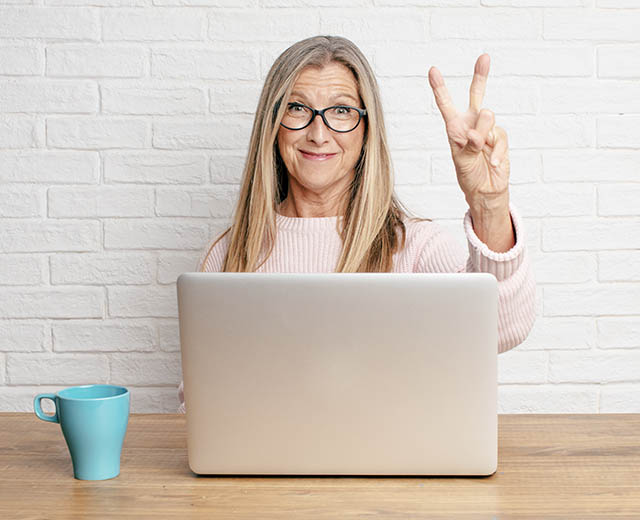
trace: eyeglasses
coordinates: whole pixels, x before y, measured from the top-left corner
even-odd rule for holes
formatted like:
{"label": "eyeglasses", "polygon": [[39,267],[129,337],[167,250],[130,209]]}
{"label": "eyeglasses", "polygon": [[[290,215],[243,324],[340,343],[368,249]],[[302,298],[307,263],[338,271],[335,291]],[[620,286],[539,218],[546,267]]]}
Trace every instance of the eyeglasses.
{"label": "eyeglasses", "polygon": [[366,109],[362,109],[355,107],[344,105],[338,105],[319,110],[314,109],[301,103],[291,101],[288,105],[282,120],[281,125],[290,130],[300,130],[310,125],[314,119],[316,115],[320,115],[327,127],[333,131],[343,133],[353,131],[359,124],[362,117],[366,115]]}

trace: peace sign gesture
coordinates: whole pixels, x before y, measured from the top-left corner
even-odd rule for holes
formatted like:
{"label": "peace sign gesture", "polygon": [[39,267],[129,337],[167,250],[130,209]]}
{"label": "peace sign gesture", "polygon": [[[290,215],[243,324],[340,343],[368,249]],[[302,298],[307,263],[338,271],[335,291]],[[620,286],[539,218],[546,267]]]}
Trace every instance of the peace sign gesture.
{"label": "peace sign gesture", "polygon": [[473,78],[470,89],[469,106],[466,112],[460,112],[455,108],[440,71],[435,67],[431,67],[428,74],[430,84],[433,90],[437,105],[443,117],[459,184],[470,207],[499,208],[508,207],[508,182],[510,167],[506,132],[502,128],[495,126],[495,116],[491,110],[481,109],[489,71],[490,59],[488,54],[482,54],[476,61]]}

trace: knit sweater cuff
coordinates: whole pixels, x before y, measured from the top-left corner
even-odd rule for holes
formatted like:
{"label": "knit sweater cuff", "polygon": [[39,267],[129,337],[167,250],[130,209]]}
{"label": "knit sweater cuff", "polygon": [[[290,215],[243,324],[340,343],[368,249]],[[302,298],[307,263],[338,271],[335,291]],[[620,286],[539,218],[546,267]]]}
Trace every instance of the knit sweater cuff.
{"label": "knit sweater cuff", "polygon": [[515,245],[509,250],[505,252],[496,252],[492,250],[483,242],[478,237],[473,228],[470,209],[467,210],[464,219],[464,228],[467,239],[471,263],[475,272],[487,272],[493,274],[499,282],[510,277],[513,273],[517,271],[523,260],[525,248],[525,242],[524,227],[521,219],[513,205],[509,202],[509,210],[515,233]]}

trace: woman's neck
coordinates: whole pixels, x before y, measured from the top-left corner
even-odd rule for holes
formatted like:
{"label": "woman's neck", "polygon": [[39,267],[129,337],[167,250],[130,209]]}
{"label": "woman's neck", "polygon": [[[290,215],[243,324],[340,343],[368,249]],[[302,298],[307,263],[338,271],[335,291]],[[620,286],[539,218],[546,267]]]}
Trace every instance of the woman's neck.
{"label": "woman's neck", "polygon": [[338,215],[338,207],[336,204],[328,205],[317,205],[298,202],[289,196],[277,207],[277,212],[283,216],[297,218],[317,218],[334,217]]}

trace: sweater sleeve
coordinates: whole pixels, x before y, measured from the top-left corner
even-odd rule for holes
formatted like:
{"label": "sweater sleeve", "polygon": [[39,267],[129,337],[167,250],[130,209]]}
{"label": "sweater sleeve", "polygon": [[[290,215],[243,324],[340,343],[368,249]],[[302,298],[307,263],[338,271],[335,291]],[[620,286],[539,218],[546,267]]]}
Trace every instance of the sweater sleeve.
{"label": "sweater sleeve", "polygon": [[480,240],[473,229],[470,210],[466,212],[463,223],[468,247],[468,254],[442,227],[431,235],[422,249],[418,262],[418,272],[487,272],[493,274],[498,282],[498,353],[503,353],[522,343],[532,329],[535,318],[535,279],[525,241],[525,233],[522,220],[514,206],[510,204],[510,215],[514,227],[516,243],[509,251],[499,253],[491,250]]}
{"label": "sweater sleeve", "polygon": [[[224,263],[224,258],[229,237],[228,234],[220,238],[219,235],[208,243],[201,255],[197,263],[195,271],[199,272],[220,272]],[[184,381],[181,381],[178,388],[178,395],[179,405],[177,413],[186,413],[184,394]]]}

